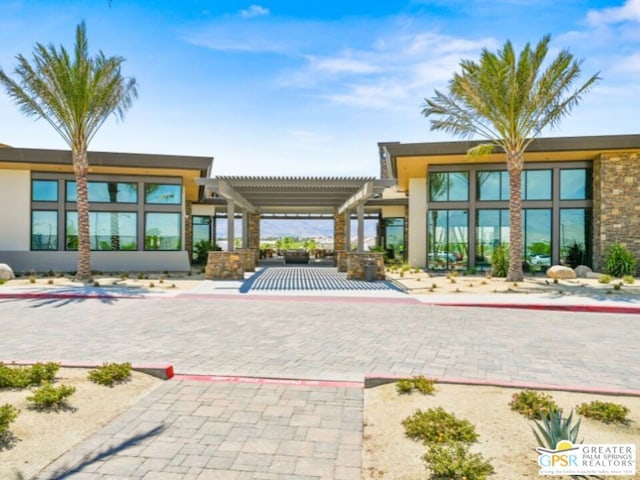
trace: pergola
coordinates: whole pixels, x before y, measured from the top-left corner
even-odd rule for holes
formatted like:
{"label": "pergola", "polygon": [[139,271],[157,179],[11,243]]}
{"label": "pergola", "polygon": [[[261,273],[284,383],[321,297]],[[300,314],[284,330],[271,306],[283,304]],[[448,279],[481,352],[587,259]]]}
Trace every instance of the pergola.
{"label": "pergola", "polygon": [[[365,205],[370,199],[380,197],[384,189],[394,184],[394,180],[383,180],[372,177],[275,177],[253,176],[220,176],[212,178],[203,178],[195,181],[204,188],[205,200],[218,198],[226,200],[228,228],[228,241],[229,249],[233,249],[234,219],[236,209],[242,211],[246,226],[248,214],[259,217],[265,214],[282,214],[315,213],[332,214],[335,222],[343,216],[347,230],[352,210],[356,211],[358,223],[357,233],[358,241],[358,251],[364,251],[364,231]],[[243,237],[243,246],[247,246],[246,233]]]}

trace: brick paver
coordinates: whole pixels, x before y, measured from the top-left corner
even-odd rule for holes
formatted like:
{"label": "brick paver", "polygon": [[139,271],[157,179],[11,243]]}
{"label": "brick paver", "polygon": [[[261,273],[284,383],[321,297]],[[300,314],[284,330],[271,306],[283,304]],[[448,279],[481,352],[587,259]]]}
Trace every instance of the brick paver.
{"label": "brick paver", "polygon": [[[0,360],[129,361],[136,363],[170,362],[178,373],[346,380],[360,380],[369,372],[404,375],[418,374],[486,380],[522,381],[591,387],[640,389],[640,330],[634,315],[436,307],[424,304],[393,302],[332,301],[322,297],[294,300],[240,296],[232,299],[213,296],[142,299],[0,299],[0,322],[4,328],[0,341]],[[197,382],[190,380],[171,380],[53,464],[41,478],[106,479],[277,479],[327,479],[346,480],[359,478],[362,425],[362,390],[346,388]]]}
{"label": "brick paver", "polygon": [[[96,478],[112,480],[119,478],[143,479],[188,478],[274,479],[355,480],[360,479],[363,389],[325,387],[320,391],[313,387],[223,383],[171,380],[155,390],[124,414],[96,433],[79,447],[71,451],[48,467],[38,478]],[[182,398],[195,398],[186,403]]]}

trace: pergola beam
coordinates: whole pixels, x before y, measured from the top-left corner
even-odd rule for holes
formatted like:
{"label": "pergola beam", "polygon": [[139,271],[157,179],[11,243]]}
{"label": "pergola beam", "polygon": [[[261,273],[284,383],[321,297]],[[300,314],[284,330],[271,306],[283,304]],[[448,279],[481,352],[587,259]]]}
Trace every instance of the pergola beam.
{"label": "pergola beam", "polygon": [[338,209],[338,213],[341,214],[348,210],[349,210],[365,202],[373,195],[374,191],[374,185],[372,181],[367,182]]}
{"label": "pergola beam", "polygon": [[257,208],[224,180],[212,178],[206,178],[204,179],[196,179],[196,183],[205,187],[208,191],[213,191],[221,197],[231,201],[243,210],[252,213],[257,213]]}

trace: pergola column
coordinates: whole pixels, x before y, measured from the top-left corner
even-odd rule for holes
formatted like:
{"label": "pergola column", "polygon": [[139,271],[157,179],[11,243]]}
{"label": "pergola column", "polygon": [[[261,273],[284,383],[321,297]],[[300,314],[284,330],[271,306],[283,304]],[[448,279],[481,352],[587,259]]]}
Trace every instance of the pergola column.
{"label": "pergola column", "polygon": [[349,210],[345,210],[344,214],[345,222],[345,240],[346,244],[345,251],[351,251],[351,221],[350,214]]}
{"label": "pergola column", "polygon": [[235,204],[233,200],[228,199],[227,202],[227,251],[231,252],[234,251],[234,226],[235,208]]}
{"label": "pergola column", "polygon": [[242,232],[242,248],[248,248],[248,218],[248,214],[245,210],[242,214],[242,227],[243,225]]}
{"label": "pergola column", "polygon": [[357,221],[358,219],[357,232],[358,237],[357,246],[357,251],[361,253],[364,252],[364,203],[359,203],[357,207]]}

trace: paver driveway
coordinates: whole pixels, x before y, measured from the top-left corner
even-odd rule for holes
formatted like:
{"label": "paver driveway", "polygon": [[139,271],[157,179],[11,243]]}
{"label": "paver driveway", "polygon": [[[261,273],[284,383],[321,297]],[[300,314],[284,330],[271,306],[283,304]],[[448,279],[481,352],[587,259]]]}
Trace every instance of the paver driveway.
{"label": "paver driveway", "polygon": [[[434,307],[408,301],[364,299],[226,297],[185,295],[169,299],[114,299],[108,300],[40,299],[0,300],[0,352],[4,360],[172,362],[178,373],[345,380],[362,380],[365,373],[414,374],[615,388],[640,388],[640,333],[635,316],[625,315]],[[265,385],[205,384],[185,380],[172,380],[64,457],[40,478],[114,479],[131,478],[158,479],[332,479],[357,480],[359,476],[362,394],[361,389],[296,387]],[[62,476],[51,474],[63,465]]]}
{"label": "paver driveway", "polygon": [[233,298],[206,297],[157,299],[113,299],[109,301],[60,299],[0,300],[0,351],[5,360],[51,359],[65,361],[120,361],[173,363],[177,373],[264,376],[342,380],[361,380],[364,374],[372,372],[394,374],[422,373],[429,375],[621,388],[640,388],[640,319],[632,315],[436,307],[414,303],[352,301],[348,299],[263,299],[247,296]]}

